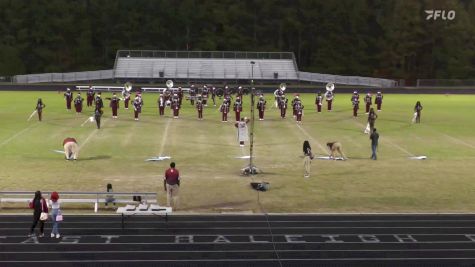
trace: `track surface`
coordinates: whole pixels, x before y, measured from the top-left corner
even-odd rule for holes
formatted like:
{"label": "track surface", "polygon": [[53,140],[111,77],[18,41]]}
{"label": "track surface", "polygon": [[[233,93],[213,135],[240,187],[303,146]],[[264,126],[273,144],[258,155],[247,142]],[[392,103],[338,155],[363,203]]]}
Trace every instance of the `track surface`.
{"label": "track surface", "polygon": [[159,217],[151,216],[126,218],[123,230],[120,216],[65,216],[65,221],[60,225],[61,239],[50,238],[51,225],[48,221],[45,228],[45,237],[26,237],[33,216],[0,216],[0,266],[204,266],[208,267],[219,266],[475,266],[475,215],[268,215],[236,215],[170,216],[168,222]]}

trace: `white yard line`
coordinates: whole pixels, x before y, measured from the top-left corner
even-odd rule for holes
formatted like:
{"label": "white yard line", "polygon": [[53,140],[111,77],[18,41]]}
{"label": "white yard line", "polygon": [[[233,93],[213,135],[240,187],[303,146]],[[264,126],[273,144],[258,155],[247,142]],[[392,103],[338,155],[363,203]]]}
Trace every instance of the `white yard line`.
{"label": "white yard line", "polygon": [[[384,141],[394,147],[403,152],[409,156],[413,157],[416,156],[416,155],[412,153],[400,146],[390,140],[390,138],[386,137],[380,137],[380,141]],[[357,125],[362,127],[363,130],[366,126],[357,121],[353,120],[353,122]]]}
{"label": "white yard line", "polygon": [[31,124],[31,125],[24,129],[19,132],[18,132],[6,140],[1,143],[0,142],[0,147],[1,147],[7,144],[11,141],[24,133],[30,129],[34,126],[38,124]]}
{"label": "white yard line", "polygon": [[458,144],[462,145],[469,148],[475,149],[475,146],[462,140],[446,134],[444,133],[440,133],[441,135],[455,143]]}
{"label": "white yard line", "polygon": [[158,155],[161,156],[163,155],[165,145],[167,140],[168,134],[168,132],[169,126],[172,120],[171,118],[166,119],[168,120],[165,126],[165,128],[162,137],[159,153]]}
{"label": "white yard line", "polygon": [[310,135],[301,125],[296,123],[297,127],[300,129],[303,134],[307,136],[307,138],[311,140],[313,142],[311,143],[316,143],[321,150],[325,155],[329,153],[328,152],[324,146],[317,140]]}
{"label": "white yard line", "polygon": [[[79,147],[80,150],[85,146],[92,137],[96,135],[99,130],[100,132],[100,129],[94,129],[82,143],[81,141],[81,145]],[[108,119],[106,119],[101,122],[101,127],[103,127],[103,126]]]}

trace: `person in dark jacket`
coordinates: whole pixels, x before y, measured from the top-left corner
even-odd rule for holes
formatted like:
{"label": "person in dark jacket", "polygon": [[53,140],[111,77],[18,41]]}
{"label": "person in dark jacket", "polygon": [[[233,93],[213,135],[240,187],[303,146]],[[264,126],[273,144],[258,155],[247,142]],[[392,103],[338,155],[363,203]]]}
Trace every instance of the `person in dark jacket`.
{"label": "person in dark jacket", "polygon": [[376,160],[377,158],[376,152],[377,150],[378,145],[379,135],[376,130],[376,128],[374,128],[370,136],[371,143],[372,153],[371,159]]}
{"label": "person in dark jacket", "polygon": [[34,209],[33,216],[33,223],[30,229],[30,233],[29,236],[35,236],[34,230],[38,223],[39,221],[40,225],[40,233],[39,237],[43,237],[44,235],[44,221],[40,219],[41,213],[44,212],[48,213],[48,208],[46,200],[43,198],[40,191],[36,191],[34,199],[30,202],[30,208]]}

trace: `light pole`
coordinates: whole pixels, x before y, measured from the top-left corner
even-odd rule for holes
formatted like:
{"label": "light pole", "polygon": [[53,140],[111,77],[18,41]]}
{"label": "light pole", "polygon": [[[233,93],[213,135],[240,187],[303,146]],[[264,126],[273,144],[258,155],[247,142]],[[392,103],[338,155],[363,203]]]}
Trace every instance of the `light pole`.
{"label": "light pole", "polygon": [[251,60],[250,65],[251,63],[251,114],[250,135],[250,154],[249,159],[250,159],[248,167],[244,168],[243,173],[249,175],[253,175],[258,173],[258,169],[253,165],[253,148],[254,140],[253,142],[254,136],[254,130],[255,112],[254,114],[255,106],[255,92],[253,76],[253,70],[255,62]]}

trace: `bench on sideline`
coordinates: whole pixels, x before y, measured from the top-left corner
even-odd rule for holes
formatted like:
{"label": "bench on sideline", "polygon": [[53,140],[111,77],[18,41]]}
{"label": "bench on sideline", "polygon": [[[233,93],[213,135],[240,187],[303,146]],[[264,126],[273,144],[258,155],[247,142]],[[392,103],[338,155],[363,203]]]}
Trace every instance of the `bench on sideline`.
{"label": "bench on sideline", "polygon": [[159,216],[161,215],[165,215],[165,221],[168,221],[168,213],[172,213],[172,208],[170,207],[161,206],[156,204],[151,204],[150,207],[147,203],[142,203],[137,206],[133,205],[127,205],[124,207],[119,207],[116,212],[117,213],[121,214],[121,218],[122,228],[124,228],[124,222],[126,217],[128,217],[136,215],[155,215]]}
{"label": "bench on sideline", "polygon": [[[123,204],[153,203],[157,203],[157,193],[153,192],[59,192],[61,204],[72,203],[89,203],[94,204],[94,212],[98,212],[99,204],[111,204],[115,205],[116,203]],[[27,208],[29,203],[33,199],[35,192],[21,191],[0,191],[0,209],[3,203],[24,203]],[[50,192],[42,192],[42,194],[45,199],[49,199]],[[139,198],[134,197],[139,195]]]}

